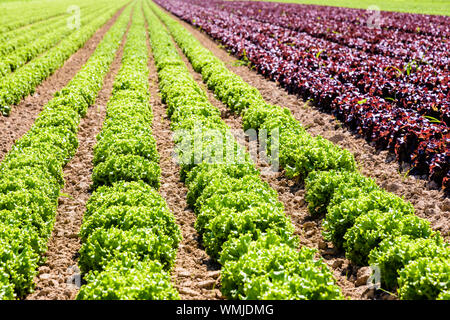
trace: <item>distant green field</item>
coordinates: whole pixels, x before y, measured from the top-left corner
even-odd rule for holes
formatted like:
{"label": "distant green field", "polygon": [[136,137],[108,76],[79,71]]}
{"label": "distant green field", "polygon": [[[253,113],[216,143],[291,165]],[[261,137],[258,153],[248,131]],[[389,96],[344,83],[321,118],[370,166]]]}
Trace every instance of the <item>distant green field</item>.
{"label": "distant green field", "polygon": [[[377,5],[381,10],[388,11],[406,12],[426,14],[443,15],[450,16],[450,0],[331,0],[333,1],[327,0],[257,0],[259,1],[282,2],[290,3],[311,4],[333,6],[340,7],[359,8],[366,9],[372,5]],[[0,0],[0,3],[5,2],[24,2],[35,1],[33,0]]]}
{"label": "distant green field", "polygon": [[33,0],[0,0],[0,3],[9,2],[26,2],[35,1]]}
{"label": "distant green field", "polygon": [[327,0],[263,0],[261,1],[282,2],[292,3],[311,4],[333,6],[341,7],[358,8],[367,9],[369,6],[374,5],[378,6],[381,10],[390,11],[405,12],[427,14],[443,15],[450,16],[450,0],[331,0],[333,1]]}

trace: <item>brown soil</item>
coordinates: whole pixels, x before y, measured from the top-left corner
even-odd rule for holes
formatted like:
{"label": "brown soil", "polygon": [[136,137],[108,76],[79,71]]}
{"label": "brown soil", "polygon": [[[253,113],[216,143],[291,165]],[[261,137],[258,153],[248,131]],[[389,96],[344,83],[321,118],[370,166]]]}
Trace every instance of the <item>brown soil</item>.
{"label": "brown soil", "polygon": [[87,61],[94,51],[104,35],[114,23],[124,8],[122,8],[86,42],[84,46],[75,53],[66,61],[62,67],[55,71],[56,72],[36,87],[35,93],[24,98],[17,106],[13,106],[10,116],[6,117],[0,115],[0,162],[13,145],[15,141],[24,135],[31,127],[42,108],[46,104],[53,98],[54,93],[62,89],[75,75]]}
{"label": "brown soil", "polygon": [[114,79],[120,68],[124,44],[126,40],[126,32],[108,73],[104,78],[103,85],[93,106],[89,108],[86,116],[81,121],[78,133],[79,146],[76,154],[64,169],[65,186],[61,192],[67,195],[59,198],[59,204],[53,231],[48,244],[48,250],[45,255],[47,259],[46,263],[37,269],[39,273],[35,280],[36,290],[25,299],[31,300],[63,300],[74,299],[79,289],[76,284],[80,277],[77,265],[78,252],[81,246],[81,242],[78,236],[85,210],[86,203],[90,196],[91,177],[93,166],[93,148],[96,143],[96,136],[100,131],[106,115],[106,105],[111,95]]}
{"label": "brown soil", "polygon": [[[356,287],[355,285],[358,268],[352,266],[342,253],[337,252],[333,247],[331,243],[325,242],[321,234],[321,230],[320,221],[311,220],[307,208],[307,204],[304,199],[305,190],[293,181],[285,178],[281,172],[275,172],[267,171],[267,165],[258,159],[254,159],[257,167],[262,173],[261,178],[279,193],[279,199],[284,205],[286,214],[289,216],[296,230],[295,234],[299,237],[301,245],[318,249],[320,254],[333,272],[339,286],[342,288],[344,295],[352,299],[362,299],[370,297],[372,293],[366,285]],[[232,113],[222,102],[217,99],[212,91],[203,83],[201,74],[196,73],[189,61],[183,54],[180,48],[177,46],[178,53],[181,55],[191,74],[197,82],[207,94],[209,101],[220,110],[222,118],[236,136],[238,142],[246,146],[248,151],[250,147],[248,140],[243,139],[242,118],[236,114]]]}
{"label": "brown soil", "polygon": [[150,71],[149,79],[151,98],[150,103],[152,107],[154,116],[153,125],[153,134],[156,139],[157,147],[161,159],[160,164],[162,177],[160,192],[167,202],[168,206],[175,216],[176,220],[182,231],[183,239],[179,246],[175,266],[172,274],[172,278],[176,288],[179,292],[181,299],[187,300],[196,299],[218,299],[223,297],[218,289],[219,285],[220,266],[211,260],[202,246],[197,232],[194,226],[196,219],[194,212],[188,207],[186,200],[187,188],[180,180],[179,169],[173,156],[174,146],[172,139],[172,132],[169,127],[170,122],[159,94],[157,73],[153,58],[150,53],[149,67]]}
{"label": "brown soil", "polygon": [[301,122],[312,135],[320,135],[346,149],[354,154],[361,172],[365,175],[374,178],[380,186],[397,195],[403,197],[414,205],[417,215],[430,221],[433,229],[440,231],[446,239],[450,240],[450,200],[441,190],[434,190],[435,186],[420,178],[406,175],[407,165],[400,166],[387,151],[378,151],[365,140],[351,133],[338,122],[332,115],[324,113],[309,105],[295,95],[289,94],[282,88],[275,83],[266,79],[255,71],[238,64],[238,60],[223,49],[209,37],[182,20],[169,13],[175,19],[185,27],[208,49],[228,65],[227,67],[241,77],[245,81],[259,90],[267,102],[289,108],[297,120]]}

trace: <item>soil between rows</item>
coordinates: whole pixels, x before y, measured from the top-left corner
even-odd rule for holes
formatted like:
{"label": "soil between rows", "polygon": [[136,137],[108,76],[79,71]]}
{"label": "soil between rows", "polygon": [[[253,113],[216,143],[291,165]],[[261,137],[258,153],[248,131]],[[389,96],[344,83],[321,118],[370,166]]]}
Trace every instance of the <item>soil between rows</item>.
{"label": "soil between rows", "polygon": [[300,121],[310,134],[314,136],[319,135],[348,150],[355,156],[359,169],[364,175],[375,179],[380,186],[412,203],[416,210],[416,214],[420,217],[428,220],[434,230],[439,230],[448,242],[450,238],[450,198],[446,197],[442,191],[434,189],[433,185],[422,179],[407,175],[408,165],[399,165],[390,152],[377,150],[364,139],[353,134],[331,115],[322,112],[306,103],[300,98],[293,94],[289,94],[281,87],[274,82],[268,80],[250,68],[241,65],[239,60],[232,56],[211,38],[161,7],[159,7],[186,28],[208,49],[212,51],[216,56],[226,63],[227,67],[251,85],[257,88],[268,103],[279,105],[290,109],[295,118]]}
{"label": "soil between rows", "polygon": [[[340,126],[333,117],[306,105],[303,101],[244,66],[238,66],[235,59],[204,34],[181,21],[206,47],[225,62],[230,69],[259,90],[267,101],[289,108],[297,119],[314,135],[321,135],[352,152],[355,156],[363,174],[375,178],[381,186],[413,203],[418,216],[428,219],[434,229],[441,231],[448,241],[450,234],[450,200],[440,191],[431,189],[425,181],[401,174],[395,161],[388,162],[390,156],[386,151],[378,152],[363,139],[358,138]],[[66,282],[77,270],[72,268],[76,263],[80,242],[77,235],[88,198],[92,169],[92,152],[96,134],[100,131],[105,114],[105,106],[110,96],[114,77],[120,67],[120,59],[124,42],[113,63],[94,106],[90,108],[86,117],[81,122],[78,137],[80,145],[75,156],[64,169],[66,185],[62,192],[72,196],[60,198],[58,212],[47,255],[47,263],[39,269],[39,275],[36,280],[37,288],[27,299],[74,299],[78,288]],[[185,200],[187,189],[179,179],[179,170],[172,156],[174,147],[168,118],[158,93],[157,75],[153,60],[149,58],[151,103],[154,115],[153,130],[161,160],[162,179],[160,192],[167,202],[182,230],[183,239],[178,251],[176,264],[173,274],[175,285],[183,299],[213,299],[222,298],[220,291],[219,266],[211,261],[201,245],[198,234],[194,228],[195,214],[188,208]],[[26,98],[12,110],[11,117],[0,117],[0,161],[15,141],[28,131],[41,109],[79,70],[88,59],[105,33],[117,18],[122,9],[96,33],[84,46],[69,58],[64,65],[38,87],[35,94]],[[324,242],[320,234],[320,221],[309,220],[304,197],[304,189],[279,174],[272,176],[262,176],[277,192],[294,224],[303,245],[319,248],[320,252],[333,271],[345,294],[354,299],[364,298],[365,287],[355,287],[357,269],[353,268],[343,256],[333,251],[329,243]],[[224,121],[233,129],[241,129],[241,119],[229,111],[202,83],[201,75],[196,74],[183,54],[186,62],[195,79],[207,92],[211,103],[221,110]],[[264,167],[258,164],[260,170]]]}
{"label": "soil between rows", "polygon": [[[338,284],[341,288],[345,296],[352,299],[366,299],[373,296],[373,291],[368,288],[364,281],[360,283],[360,287],[355,285],[358,278],[358,268],[350,263],[345,257],[343,253],[335,250],[331,243],[324,241],[321,232],[321,224],[319,220],[311,218],[308,212],[307,205],[304,198],[305,192],[304,188],[293,181],[285,178],[282,172],[273,172],[269,170],[268,165],[259,159],[253,159],[257,168],[261,173],[262,180],[268,183],[278,193],[278,197],[285,207],[285,212],[295,227],[295,234],[300,238],[300,245],[318,249],[321,256],[331,269]],[[255,144],[251,145],[248,140],[244,138],[244,133],[242,129],[242,118],[238,115],[232,112],[229,108],[216,98],[213,91],[209,90],[202,80],[202,75],[196,72],[185,55],[175,42],[173,42],[179,53],[194,79],[206,93],[210,102],[220,110],[222,119],[232,131],[239,143],[247,148],[247,151],[259,148]]]}
{"label": "soil between rows", "polygon": [[96,143],[96,136],[101,130],[106,114],[106,105],[112,93],[114,79],[120,68],[124,44],[126,40],[127,29],[114,59],[107,74],[104,79],[102,88],[99,93],[94,104],[89,108],[85,117],[81,119],[78,134],[79,146],[75,155],[64,169],[65,185],[62,192],[68,196],[60,196],[58,203],[58,209],[51,238],[48,243],[48,250],[45,255],[47,259],[44,265],[38,267],[38,275],[35,279],[36,288],[34,292],[27,296],[27,300],[65,300],[74,299],[79,289],[77,282],[81,280],[77,265],[78,253],[81,243],[78,233],[80,229],[87,202],[91,195],[90,188],[92,182],[91,177],[93,166],[93,148]]}
{"label": "soil between rows", "polygon": [[0,162],[6,154],[11,148],[15,141],[21,137],[30,129],[39,113],[41,112],[43,106],[49,102],[53,97],[54,93],[62,89],[76,74],[87,61],[97,47],[104,35],[114,23],[124,8],[124,6],[86,42],[84,46],[66,60],[63,66],[36,87],[35,93],[24,98],[17,106],[13,106],[11,113],[8,117],[0,116]]}
{"label": "soil between rows", "polygon": [[179,168],[173,155],[174,151],[174,144],[170,127],[170,121],[166,112],[165,106],[161,101],[158,86],[158,77],[149,43],[148,46],[150,54],[149,67],[150,104],[152,108],[154,117],[153,122],[153,134],[156,140],[158,153],[160,154],[161,182],[160,194],[164,197],[182,232],[183,239],[179,245],[174,269],[172,273],[172,280],[182,299],[191,300],[219,299],[223,298],[219,289],[220,283],[220,266],[209,258],[201,244],[200,237],[194,226],[196,219],[195,213],[188,206],[186,200],[187,188],[180,180]]}

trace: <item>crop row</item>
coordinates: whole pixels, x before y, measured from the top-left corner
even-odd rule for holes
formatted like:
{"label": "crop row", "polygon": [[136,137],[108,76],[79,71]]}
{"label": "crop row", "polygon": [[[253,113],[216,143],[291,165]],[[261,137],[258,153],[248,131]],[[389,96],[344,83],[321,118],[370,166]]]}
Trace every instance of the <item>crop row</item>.
{"label": "crop row", "polygon": [[[238,14],[240,10],[254,10],[255,18],[259,12],[265,15],[269,10],[273,17],[279,17],[281,21],[286,22],[298,17],[308,20],[313,24],[320,22],[325,24],[329,22],[340,22],[365,28],[369,27],[370,23],[370,17],[374,15],[374,11],[370,10],[342,7],[314,5],[308,5],[289,3],[274,3],[242,1],[238,3],[227,3],[226,1],[214,0],[210,3],[221,9],[236,10],[232,13]],[[407,33],[414,35],[420,35],[438,38],[448,37],[450,34],[450,28],[448,24],[450,18],[448,16],[417,14],[398,12],[381,11],[380,14],[380,28],[384,31],[393,30],[400,34]],[[202,3],[197,0],[189,0],[198,3]],[[370,31],[382,31],[375,28]],[[289,26],[294,28],[294,25]]]}
{"label": "crop row", "polygon": [[[446,122],[450,121],[448,114],[450,106],[446,98],[449,90],[450,75],[448,71],[435,70],[431,65],[421,65],[417,62],[408,64],[386,56],[361,52],[347,47],[268,23],[262,23],[246,16],[232,16],[225,11],[184,4],[175,9],[176,14],[189,21],[195,20],[194,25],[198,26],[215,37],[226,39],[223,44],[233,48],[233,53],[242,55],[244,50],[261,50],[279,58],[270,60],[271,65],[266,66],[268,73],[276,69],[275,80],[291,79],[294,73],[306,70],[320,77],[332,78],[338,84],[345,84],[347,90],[353,90],[391,100],[393,105],[401,108],[417,110],[422,114],[436,118]],[[208,18],[212,16],[216,17],[212,23]],[[278,64],[275,68],[272,64]]]}
{"label": "crop row", "polygon": [[293,117],[289,111],[280,107],[267,105],[254,88],[245,83],[242,79],[227,69],[224,64],[205,48],[185,29],[175,21],[160,11],[157,12],[163,20],[197,72],[201,73],[208,87],[213,90],[218,98],[234,111],[243,113],[244,129],[265,129],[271,132],[273,128],[279,127],[279,152],[280,164],[285,168],[287,176],[299,176],[306,179],[307,200],[311,214],[315,216],[326,213],[324,221],[324,237],[333,243],[337,248],[344,249],[348,258],[358,265],[365,265],[369,264],[380,267],[382,284],[389,289],[397,288],[401,299],[423,299],[448,298],[449,286],[450,247],[444,241],[439,233],[431,230],[428,222],[415,216],[413,206],[402,199],[379,188],[373,180],[362,176],[356,169],[354,159],[346,151],[326,143],[322,143],[322,138],[312,138]]}
{"label": "crop row", "polygon": [[411,204],[398,197],[379,188],[373,180],[363,177],[358,172],[332,171],[314,171],[306,178],[306,199],[309,204],[309,209],[312,215],[325,214],[323,225],[323,234],[325,239],[333,242],[336,247],[344,250],[348,258],[357,264],[375,266],[379,268],[383,287],[389,290],[398,289],[398,294],[401,299],[449,299],[450,281],[450,245],[444,241],[439,232],[432,231],[428,221],[417,217]]}
{"label": "crop row", "polygon": [[[449,70],[440,70],[439,67],[447,67],[449,61],[446,53],[450,48],[445,39],[435,39],[435,43],[429,44],[429,48],[423,44],[423,40],[417,39],[418,35],[405,34],[411,47],[419,42],[422,46],[417,50],[422,53],[422,57],[409,58],[402,54],[397,57],[392,57],[388,54],[396,51],[383,43],[379,45],[388,52],[379,52],[375,49],[369,50],[363,50],[329,38],[338,37],[361,44],[362,40],[349,35],[347,31],[341,33],[337,31],[330,31],[324,36],[321,32],[315,33],[303,31],[278,23],[285,16],[279,17],[275,16],[269,11],[259,10],[255,13],[250,7],[256,7],[254,3],[237,10],[228,7],[233,6],[241,6],[241,2],[225,3],[222,7],[222,2],[216,5],[210,2],[207,4],[191,0],[189,1],[200,5],[189,4],[190,10],[195,12],[195,20],[213,15],[215,16],[214,24],[227,29],[239,22],[244,24],[232,31],[239,32],[239,36],[265,46],[273,50],[278,50],[283,57],[289,57],[289,62],[301,56],[305,59],[318,61],[316,67],[325,67],[341,76],[342,69],[337,68],[336,64],[348,70],[352,77],[358,79],[365,75],[380,75],[384,79],[388,80],[391,86],[407,93],[417,87],[429,93],[448,93]],[[379,35],[376,31],[358,27],[362,34]],[[303,21],[309,26],[314,25],[317,20],[322,27],[323,21],[315,19]],[[398,40],[384,35],[381,39],[389,39],[397,44]],[[402,50],[409,52],[415,51],[409,47]],[[439,54],[432,52],[439,49],[441,60],[438,59]],[[389,97],[398,99],[403,97],[391,95]],[[182,12],[181,8],[177,8],[177,12]],[[437,107],[441,104],[436,102]],[[260,18],[255,18],[254,14]]]}
{"label": "crop row", "polygon": [[[0,62],[0,81],[5,76],[21,67],[42,53],[53,47],[63,39],[74,31],[69,28],[66,21],[63,21],[55,25],[50,25],[47,30],[50,32],[45,33],[41,30],[39,38],[20,48],[14,49],[12,53],[3,57]],[[81,25],[88,23],[98,16],[99,8],[85,13],[81,18]]]}
{"label": "crop row", "polygon": [[[383,97],[384,91],[388,91],[390,84],[386,82],[386,90],[382,90],[374,86],[370,77],[350,79],[338,64],[333,72],[326,72],[328,62],[320,60],[320,55],[312,55],[308,53],[308,59],[288,60],[296,57],[296,54],[283,55],[283,49],[291,48],[286,44],[275,43],[271,48],[261,47],[271,43],[270,34],[260,34],[263,43],[246,40],[258,34],[258,28],[251,28],[242,21],[230,16],[225,20],[220,18],[220,13],[216,14],[214,20],[201,16],[201,9],[181,3],[168,1],[161,5],[193,24],[199,26],[210,35],[219,40],[236,54],[253,63],[258,71],[268,77],[279,82],[291,92],[295,92],[324,110],[332,112],[352,129],[357,131],[368,139],[374,141],[379,148],[386,148],[395,153],[399,161],[413,162],[413,173],[429,175],[430,179],[447,188],[450,181],[450,151],[449,146],[450,132],[446,123],[428,119],[415,110],[396,106]],[[449,94],[443,94],[441,112],[436,106],[428,105],[425,109],[442,118],[443,121],[448,121],[448,102],[445,96]],[[416,92],[414,96],[421,97],[423,92]]]}
{"label": "crop row", "polygon": [[124,50],[121,68],[114,82],[112,95],[107,106],[107,116],[94,148],[94,168],[92,176],[94,192],[89,200],[80,233],[83,244],[80,250],[79,265],[87,283],[79,291],[76,299],[108,299],[145,299],[179,299],[178,292],[172,287],[169,273],[175,261],[177,248],[181,238],[181,233],[173,215],[169,210],[165,201],[157,191],[160,183],[159,157],[151,129],[153,115],[149,104],[148,81],[148,52],[146,41],[145,23],[142,11],[139,4],[134,11]]}
{"label": "crop row", "polygon": [[[0,37],[1,41],[12,38],[10,37],[22,28],[24,32],[32,25],[51,18],[65,15],[67,10],[70,5],[73,5],[73,1],[62,1],[57,3],[53,3],[50,7],[47,2],[37,2],[31,3],[18,2],[12,3],[0,3],[0,16],[1,20],[0,25]],[[77,2],[82,7],[91,2],[89,1]]]}
{"label": "crop row", "polygon": [[[450,18],[443,16],[435,16],[428,25],[446,28],[437,34],[427,35],[420,32],[426,25],[420,22],[425,16],[412,14],[402,14],[404,19],[401,25],[406,25],[405,20],[414,21],[416,26],[413,32],[397,30],[399,28],[390,28],[386,12],[380,13],[379,29],[374,23],[378,21],[372,20],[362,12],[340,8],[341,16],[337,19],[333,12],[328,14],[328,8],[318,7],[311,10],[306,10],[301,6],[297,6],[269,3],[235,2],[232,3],[220,1],[207,3],[209,7],[216,7],[234,14],[240,15],[276,26],[302,32],[317,38],[324,39],[369,53],[374,53],[397,58],[406,62],[413,61],[429,63],[449,72],[448,66],[450,61],[447,53],[450,49],[450,44],[447,39],[450,35],[448,25]],[[194,1],[202,5],[206,4]]]}
{"label": "crop row", "polygon": [[3,40],[0,45],[0,56],[4,56],[16,50],[34,40],[43,33],[47,33],[51,31],[54,25],[58,25],[63,21],[67,23],[65,17],[57,16],[31,25],[24,30],[20,29],[10,33],[6,40],[1,38]]}
{"label": "crop row", "polygon": [[[67,17],[58,15],[58,16],[47,19],[31,25],[23,29],[16,30],[13,32],[8,33],[7,37],[0,37],[1,42],[0,49],[0,56],[4,56],[35,40],[38,37],[47,33],[51,32],[55,26],[59,26],[63,21],[67,26]],[[89,6],[85,8],[80,6],[80,12],[82,12],[81,18],[82,20],[85,11],[83,10],[92,11],[93,7]]]}
{"label": "crop row", "polygon": [[12,105],[17,104],[23,97],[33,93],[37,85],[38,85],[56,70],[61,67],[68,58],[74,53],[104,24],[107,22],[124,2],[120,0],[112,3],[110,8],[96,18],[90,23],[80,28],[60,42],[59,44],[25,65],[14,73],[11,73],[0,79],[0,110],[4,115],[8,115],[11,111]]}
{"label": "crop row", "polygon": [[[315,250],[304,247],[298,250],[298,240],[294,234],[294,227],[284,212],[283,204],[277,199],[277,193],[266,183],[262,181],[248,154],[237,142],[226,125],[221,119],[219,110],[210,104],[205,93],[195,82],[178,53],[168,32],[152,11],[145,8],[155,63],[158,71],[159,83],[162,100],[167,106],[172,128],[175,132],[175,139],[181,170],[181,175],[189,190],[187,196],[188,204],[193,207],[197,217],[195,227],[202,236],[207,253],[222,264],[221,274],[223,294],[229,298],[240,299],[341,299],[342,295],[325,263],[315,259]],[[223,156],[227,157],[227,161],[214,161]],[[157,8],[151,4],[153,10],[160,14]],[[225,143],[218,143],[217,138]]]}
{"label": "crop row", "polygon": [[[396,107],[418,111],[422,115],[432,117],[450,125],[450,104],[447,97],[449,93],[450,72],[437,70],[429,64],[421,62],[404,62],[387,56],[362,52],[325,40],[314,37],[267,23],[262,23],[245,16],[231,17],[228,13],[210,9],[195,10],[189,6],[189,12],[194,13],[195,24],[213,34],[219,34],[221,38],[227,39],[223,45],[234,46],[233,54],[243,55],[242,50],[256,47],[252,50],[265,50],[268,54],[276,55],[279,59],[271,62],[278,65],[274,80],[281,81],[285,78],[290,79],[293,73],[307,70],[319,76],[335,79],[336,85],[345,85],[347,90],[359,91],[363,94],[380,97],[388,101]],[[206,22],[210,16],[215,16],[214,23]],[[238,42],[245,40],[244,47]],[[275,69],[271,64],[268,71]]]}
{"label": "crop row", "polygon": [[126,8],[115,24],[106,34],[88,61],[65,88],[55,94],[55,96],[44,108],[29,131],[15,143],[11,150],[5,157],[0,166],[0,289],[0,299],[9,299],[22,297],[32,289],[37,266],[45,261],[42,254],[46,251],[47,242],[52,230],[57,208],[58,200],[64,181],[62,169],[75,153],[78,146],[77,134],[80,117],[84,115],[89,105],[93,104],[114,56],[129,19],[130,8]]}

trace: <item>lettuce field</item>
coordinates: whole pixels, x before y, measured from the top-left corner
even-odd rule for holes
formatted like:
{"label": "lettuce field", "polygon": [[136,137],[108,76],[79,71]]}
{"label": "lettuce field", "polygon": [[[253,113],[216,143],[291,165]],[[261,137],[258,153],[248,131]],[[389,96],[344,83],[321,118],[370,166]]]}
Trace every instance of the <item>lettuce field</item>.
{"label": "lettuce field", "polygon": [[348,1],[326,2],[290,1],[116,0],[35,0],[0,2],[0,300],[450,300],[450,6],[446,3],[411,6],[378,1],[381,7]]}

